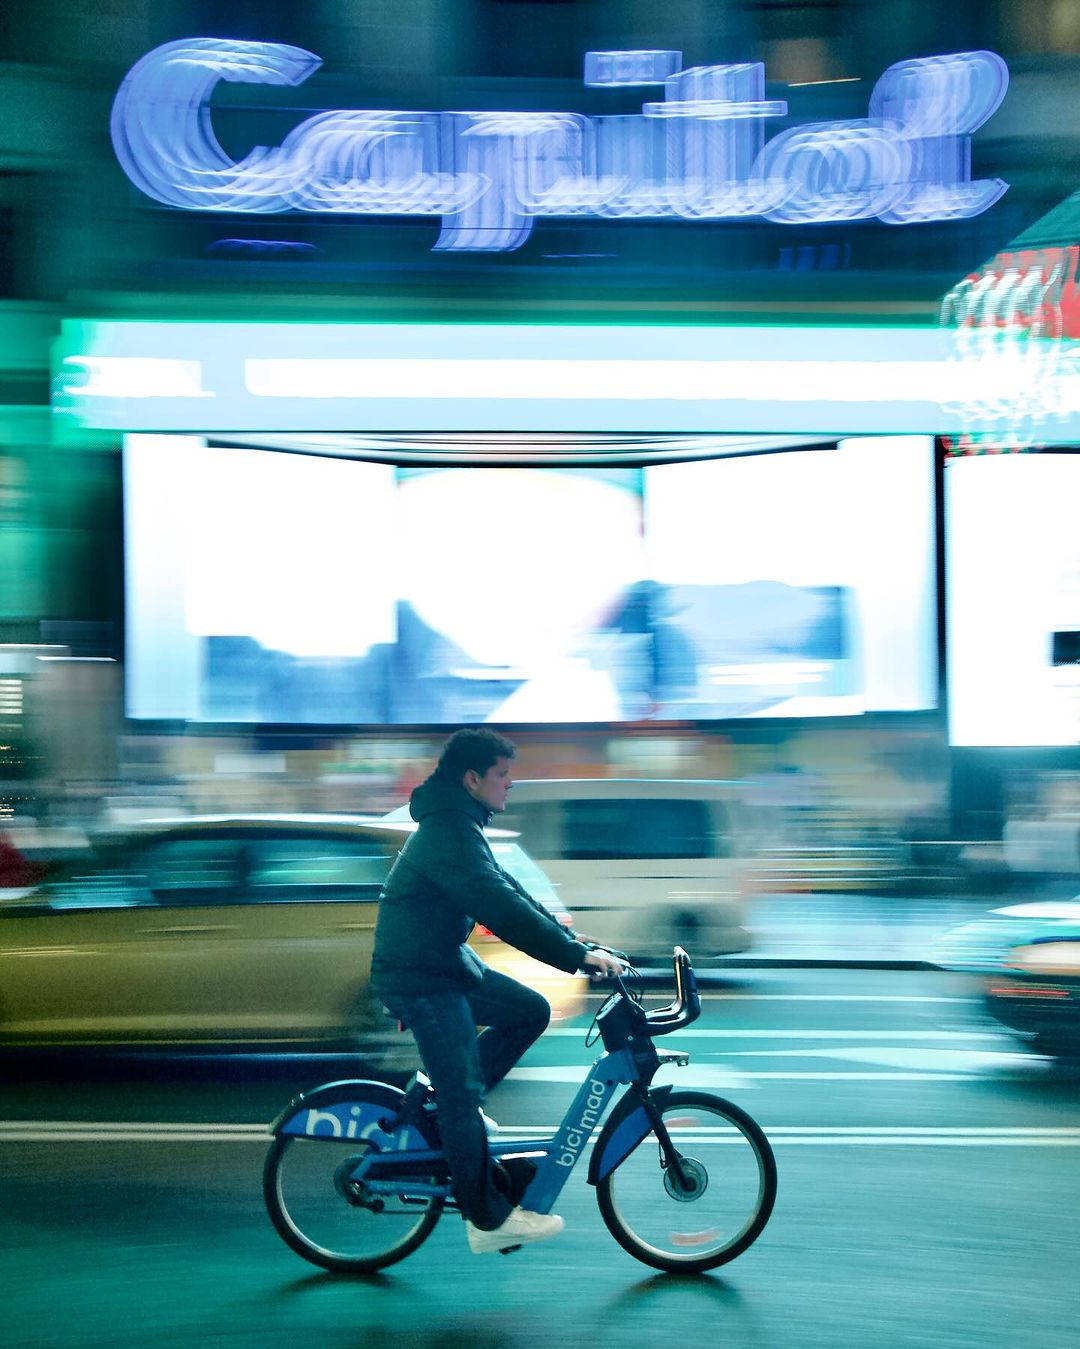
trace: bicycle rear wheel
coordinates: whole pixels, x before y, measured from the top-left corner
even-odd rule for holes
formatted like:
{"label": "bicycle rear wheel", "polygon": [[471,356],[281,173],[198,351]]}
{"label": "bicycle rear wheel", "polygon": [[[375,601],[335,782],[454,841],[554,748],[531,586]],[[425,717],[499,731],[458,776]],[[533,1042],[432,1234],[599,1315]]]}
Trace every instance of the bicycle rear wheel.
{"label": "bicycle rear wheel", "polygon": [[649,1266],[672,1272],[701,1272],[733,1260],[761,1234],[773,1209],[777,1182],[774,1155],[766,1137],[754,1120],[737,1106],[706,1092],[675,1091],[657,1104],[666,1127],[682,1159],[683,1184],[667,1169],[655,1132],[650,1131],[617,1168],[596,1186],[599,1207],[607,1228],[624,1249]]}
{"label": "bicycle rear wheel", "polygon": [[371,1144],[357,1140],[281,1135],[272,1143],[264,1168],[264,1196],[270,1218],[284,1241],[303,1258],[332,1271],[354,1273],[372,1272],[399,1261],[419,1247],[434,1228],[445,1206],[443,1197],[409,1195],[407,1181],[399,1194],[373,1196],[349,1177]]}

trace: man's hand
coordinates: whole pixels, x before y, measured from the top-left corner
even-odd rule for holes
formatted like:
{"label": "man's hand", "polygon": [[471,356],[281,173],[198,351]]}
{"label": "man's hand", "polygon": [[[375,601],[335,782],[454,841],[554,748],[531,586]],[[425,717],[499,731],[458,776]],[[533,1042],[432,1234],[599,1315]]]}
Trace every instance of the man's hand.
{"label": "man's hand", "polygon": [[584,958],[585,971],[591,979],[598,980],[612,977],[626,973],[628,967],[624,961],[606,951],[600,950],[590,950]]}

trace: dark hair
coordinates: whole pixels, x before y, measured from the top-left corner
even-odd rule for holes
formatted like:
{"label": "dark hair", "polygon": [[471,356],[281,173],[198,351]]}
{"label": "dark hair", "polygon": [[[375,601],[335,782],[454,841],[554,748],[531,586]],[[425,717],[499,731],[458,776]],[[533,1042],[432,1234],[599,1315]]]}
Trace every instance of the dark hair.
{"label": "dark hair", "polygon": [[471,769],[483,776],[501,756],[511,760],[516,754],[515,746],[508,740],[494,731],[486,728],[465,728],[454,733],[445,744],[436,769],[442,775],[459,783],[466,772]]}

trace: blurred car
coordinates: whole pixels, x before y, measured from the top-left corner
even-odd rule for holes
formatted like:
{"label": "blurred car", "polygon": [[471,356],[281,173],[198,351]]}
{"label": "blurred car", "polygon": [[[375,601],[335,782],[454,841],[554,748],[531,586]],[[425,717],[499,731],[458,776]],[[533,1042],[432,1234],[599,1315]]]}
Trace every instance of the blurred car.
{"label": "blurred car", "polygon": [[713,957],[744,951],[750,944],[742,886],[746,860],[741,855],[737,821],[740,784],[715,780],[599,779],[515,780],[499,827],[515,831],[527,851],[550,878],[581,932],[629,953],[638,964],[669,966],[673,944],[683,945],[701,966]]}
{"label": "blurred car", "polygon": [[38,883],[64,864],[86,856],[91,849],[85,830],[69,826],[41,825],[32,817],[12,816],[0,821],[0,895],[6,889],[21,888]]}
{"label": "blurred car", "polygon": [[1036,1052],[1059,1058],[1080,1057],[1080,895],[1072,899],[1019,904],[995,909],[981,919],[963,925],[945,934],[933,953],[933,962],[943,968],[977,978],[986,1008],[999,1021],[1028,1040]]}
{"label": "blurred car", "polygon": [[[0,1046],[359,1048],[369,1058],[408,1063],[409,1050],[368,988],[369,967],[380,887],[413,824],[392,825],[365,817],[249,815],[152,820],[97,842],[91,866],[75,865],[47,884],[10,892],[0,903]],[[583,1006],[584,980],[541,966],[477,927],[470,940],[487,963],[544,991],[557,1015],[575,1015]],[[570,919],[543,874],[516,843],[493,832],[490,842],[500,862],[564,923]]]}

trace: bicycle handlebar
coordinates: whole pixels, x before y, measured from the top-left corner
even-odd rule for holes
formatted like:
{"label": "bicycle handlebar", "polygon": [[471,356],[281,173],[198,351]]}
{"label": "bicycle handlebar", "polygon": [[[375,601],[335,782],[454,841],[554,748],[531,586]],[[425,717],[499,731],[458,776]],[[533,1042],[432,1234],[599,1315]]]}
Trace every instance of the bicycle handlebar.
{"label": "bicycle handlebar", "polygon": [[701,1007],[695,975],[689,955],[681,946],[674,946],[673,960],[676,996],[672,1003],[646,1013],[645,1019],[652,1035],[665,1034],[690,1024],[700,1016]]}
{"label": "bicycle handlebar", "polygon": [[674,974],[676,995],[674,1001],[666,1006],[647,1011],[640,1005],[637,992],[628,988],[623,974],[613,978],[614,991],[596,1014],[594,1024],[609,1052],[624,1049],[635,1039],[644,1035],[650,1038],[669,1033],[690,1024],[700,1016],[701,1005],[691,959],[683,948],[676,946],[673,951]]}
{"label": "bicycle handlebar", "polygon": [[[690,957],[682,947],[676,945],[673,950],[673,961],[676,997],[670,1004],[641,1014],[649,1035],[654,1036],[669,1033],[692,1023],[700,1017],[701,1005],[695,975]],[[628,1001],[634,1002],[622,976],[615,976],[613,983],[620,994]]]}

